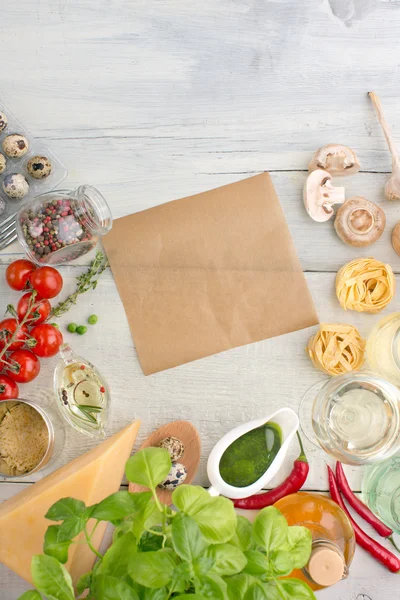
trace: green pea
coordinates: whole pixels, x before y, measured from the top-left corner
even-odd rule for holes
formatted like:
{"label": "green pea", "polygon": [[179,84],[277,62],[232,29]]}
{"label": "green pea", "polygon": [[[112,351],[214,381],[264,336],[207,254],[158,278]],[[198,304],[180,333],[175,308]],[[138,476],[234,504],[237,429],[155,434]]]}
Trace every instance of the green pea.
{"label": "green pea", "polygon": [[97,323],[98,321],[98,316],[94,314],[90,316],[89,315],[88,322],[89,324],[93,325]]}
{"label": "green pea", "polygon": [[54,322],[50,324],[52,325],[52,326],[58,329],[59,329],[59,325],[56,323]]}
{"label": "green pea", "polygon": [[87,327],[82,325],[76,328],[76,333],[78,333],[80,335],[84,335],[87,331]]}
{"label": "green pea", "polygon": [[77,327],[78,327],[76,323],[70,323],[67,327],[68,331],[72,333],[75,333],[77,331]]}

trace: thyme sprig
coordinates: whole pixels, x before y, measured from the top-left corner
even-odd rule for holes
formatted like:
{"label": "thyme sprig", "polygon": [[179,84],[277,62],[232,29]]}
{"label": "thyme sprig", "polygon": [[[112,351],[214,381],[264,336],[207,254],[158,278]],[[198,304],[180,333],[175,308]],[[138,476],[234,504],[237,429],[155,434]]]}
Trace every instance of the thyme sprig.
{"label": "thyme sprig", "polygon": [[50,315],[53,317],[59,317],[68,311],[72,306],[76,304],[79,295],[93,289],[94,290],[97,286],[99,277],[104,271],[108,265],[108,261],[104,254],[100,251],[97,251],[96,255],[89,268],[86,272],[81,274],[76,277],[77,283],[76,291],[54,307],[52,309]]}

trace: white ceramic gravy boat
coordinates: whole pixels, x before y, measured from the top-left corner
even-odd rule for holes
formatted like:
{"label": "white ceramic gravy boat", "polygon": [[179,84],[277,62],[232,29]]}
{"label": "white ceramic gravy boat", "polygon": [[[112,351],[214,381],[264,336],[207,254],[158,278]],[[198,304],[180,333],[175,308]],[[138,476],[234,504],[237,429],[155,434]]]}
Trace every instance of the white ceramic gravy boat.
{"label": "white ceramic gravy boat", "polygon": [[[208,476],[212,487],[208,490],[211,495],[223,495],[229,498],[235,499],[248,497],[258,492],[277,474],[283,463],[291,441],[299,426],[299,420],[297,415],[291,408],[283,408],[265,418],[258,419],[238,426],[229,432],[215,445],[208,458],[207,469]],[[269,467],[265,472],[257,481],[250,485],[245,487],[236,487],[229,484],[221,477],[219,466],[221,458],[226,449],[237,439],[252,430],[262,426],[271,421],[279,425],[282,432],[282,445],[275,458]]]}

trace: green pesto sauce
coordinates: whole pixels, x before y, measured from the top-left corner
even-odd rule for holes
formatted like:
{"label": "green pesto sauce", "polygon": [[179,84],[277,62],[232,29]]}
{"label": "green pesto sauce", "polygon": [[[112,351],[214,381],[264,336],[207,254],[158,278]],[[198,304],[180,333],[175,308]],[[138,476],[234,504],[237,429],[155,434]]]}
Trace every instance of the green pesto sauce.
{"label": "green pesto sauce", "polygon": [[276,456],[282,445],[282,435],[281,428],[276,423],[268,422],[265,425],[247,432],[236,440],[226,449],[221,458],[219,466],[220,473],[225,482],[236,487],[245,487],[254,483],[264,474],[269,467]]}

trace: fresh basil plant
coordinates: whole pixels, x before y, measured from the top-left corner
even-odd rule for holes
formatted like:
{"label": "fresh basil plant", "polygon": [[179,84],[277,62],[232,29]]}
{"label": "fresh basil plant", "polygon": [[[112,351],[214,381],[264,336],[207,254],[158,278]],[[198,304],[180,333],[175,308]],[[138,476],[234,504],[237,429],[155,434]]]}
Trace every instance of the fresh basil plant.
{"label": "fresh basil plant", "polygon": [[[133,493],[121,491],[111,495],[98,504],[88,507],[81,501],[71,498],[60,499],[49,510],[45,518],[58,523],[49,526],[45,536],[43,554],[32,559],[32,576],[36,590],[24,593],[19,600],[42,600],[42,595],[49,600],[73,600],[83,594],[89,600],[161,600],[193,598],[193,600],[283,600],[290,599],[303,600],[316,599],[308,584],[296,579],[286,577],[295,569],[302,568],[307,562],[311,552],[311,533],[305,528],[297,526],[289,527],[283,515],[275,507],[268,507],[260,511],[254,522],[250,523],[245,517],[236,515],[232,502],[225,498],[211,496],[200,486],[181,485],[173,492],[172,499],[175,510],[161,503],[156,493],[156,487],[167,475],[172,465],[167,450],[148,447],[131,457],[125,467],[128,481],[148,487],[150,492]],[[75,593],[70,575],[64,565],[67,561],[70,545],[77,543],[76,536],[81,544],[83,538],[97,557],[93,570],[79,579]],[[103,556],[94,548],[91,541],[94,529],[100,521],[108,521],[115,526],[112,544]]]}

